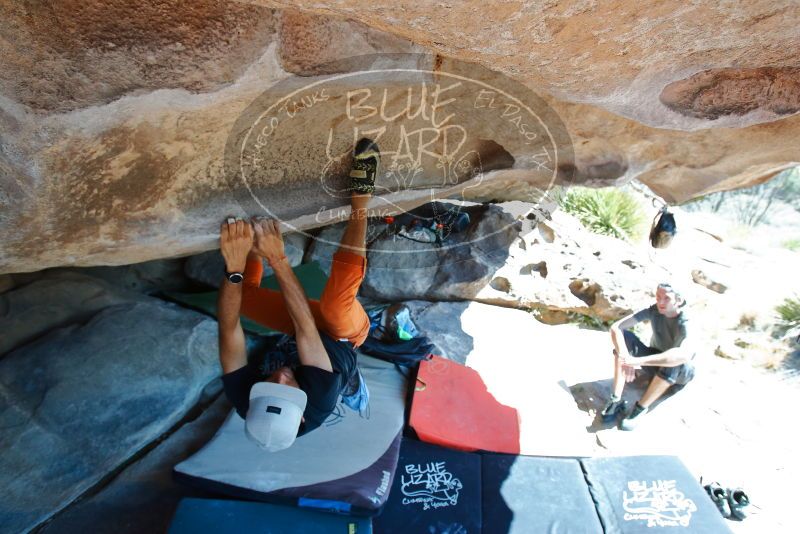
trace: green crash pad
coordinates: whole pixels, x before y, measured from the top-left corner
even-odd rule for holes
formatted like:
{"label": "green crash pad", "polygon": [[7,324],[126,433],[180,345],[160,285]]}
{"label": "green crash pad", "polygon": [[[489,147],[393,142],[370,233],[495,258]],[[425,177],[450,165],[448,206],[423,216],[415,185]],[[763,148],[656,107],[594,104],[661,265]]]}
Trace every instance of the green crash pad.
{"label": "green crash pad", "polygon": [[[308,299],[318,300],[321,296],[327,280],[327,276],[317,262],[302,264],[292,269],[303,287]],[[218,291],[196,293],[164,292],[163,296],[172,301],[210,315],[216,317],[216,312]],[[243,329],[254,334],[267,335],[279,333],[243,316],[241,318]],[[276,277],[273,275],[262,279],[261,287],[276,290],[280,289]]]}

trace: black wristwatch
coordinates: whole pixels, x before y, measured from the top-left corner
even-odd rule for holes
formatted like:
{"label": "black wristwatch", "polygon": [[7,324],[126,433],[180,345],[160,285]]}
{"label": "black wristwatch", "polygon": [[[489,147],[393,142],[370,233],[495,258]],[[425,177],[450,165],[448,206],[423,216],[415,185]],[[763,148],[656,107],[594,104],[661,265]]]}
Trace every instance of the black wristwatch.
{"label": "black wristwatch", "polygon": [[229,282],[234,284],[238,284],[242,282],[244,277],[242,273],[240,272],[236,272],[228,273],[226,270],[225,275],[226,277]]}

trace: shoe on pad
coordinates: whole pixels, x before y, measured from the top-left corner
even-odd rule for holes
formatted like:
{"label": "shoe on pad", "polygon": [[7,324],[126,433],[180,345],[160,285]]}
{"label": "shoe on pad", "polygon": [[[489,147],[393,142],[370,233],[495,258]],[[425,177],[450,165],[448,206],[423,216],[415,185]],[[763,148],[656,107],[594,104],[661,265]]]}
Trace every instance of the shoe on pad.
{"label": "shoe on pad", "polygon": [[750,503],[749,498],[745,492],[740,488],[728,489],[728,501],[731,513],[731,518],[741,521],[746,518],[747,514],[747,510],[746,510]]}
{"label": "shoe on pad", "polygon": [[704,488],[724,518],[731,518],[731,513],[728,491],[719,484],[714,482],[703,487]]}

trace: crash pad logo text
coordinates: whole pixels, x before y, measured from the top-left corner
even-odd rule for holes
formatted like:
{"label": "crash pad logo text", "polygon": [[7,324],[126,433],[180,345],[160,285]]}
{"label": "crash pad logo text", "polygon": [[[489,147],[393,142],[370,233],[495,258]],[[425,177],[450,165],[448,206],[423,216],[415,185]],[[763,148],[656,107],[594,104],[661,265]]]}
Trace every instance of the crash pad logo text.
{"label": "crash pad logo text", "polygon": [[403,505],[416,504],[422,504],[424,510],[457,505],[459,492],[463,487],[461,481],[453,476],[446,468],[446,462],[433,462],[424,464],[408,464],[404,466],[404,471],[401,475],[401,490],[404,496]]}
{"label": "crash pad logo text", "polygon": [[697,510],[696,504],[677,489],[675,480],[657,480],[649,482],[641,481],[628,481],[628,491],[623,491],[623,508],[625,510],[624,519],[628,521],[645,520],[648,527],[680,526],[684,527],[688,526],[691,520],[692,513]]}

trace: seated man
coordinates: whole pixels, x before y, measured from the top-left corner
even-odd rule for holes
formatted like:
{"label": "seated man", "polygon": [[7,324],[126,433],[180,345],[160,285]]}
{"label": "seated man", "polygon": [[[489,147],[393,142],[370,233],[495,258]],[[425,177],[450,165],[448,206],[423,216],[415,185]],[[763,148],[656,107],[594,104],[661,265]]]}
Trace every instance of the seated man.
{"label": "seated man", "polygon": [[[356,365],[355,348],[365,341],[371,322],[355,296],[366,272],[366,252],[367,206],[372,194],[380,157],[377,146],[369,140],[363,139],[356,145],[354,166],[351,172],[351,215],[338,250],[334,255],[329,278],[319,301],[308,300],[285,255],[283,242],[277,221],[271,219],[254,221],[252,226],[245,221],[229,219],[221,228],[221,251],[226,263],[226,278],[220,288],[218,306],[220,355],[225,393],[241,417],[245,419],[247,436],[263,447],[273,452],[290,446],[296,437],[319,427],[335,408],[341,394],[349,407],[359,410],[366,408],[368,393]],[[244,335],[239,318],[240,310],[246,317],[292,336],[280,349],[286,353],[284,364],[266,377],[260,374],[255,366],[247,363]],[[281,291],[261,288],[262,257],[271,265]]]}
{"label": "seated man", "polygon": [[[625,383],[635,379],[635,370],[644,367],[651,371],[652,379],[647,389],[631,411],[620,423],[620,430],[633,430],[654,401],[658,399],[673,385],[683,386],[694,377],[693,360],[695,353],[687,332],[687,316],[681,309],[686,303],[669,284],[658,284],[656,295],[656,304],[618,321],[610,329],[615,358],[613,394],[601,412],[602,422],[611,423],[625,408],[625,401],[621,398]],[[647,346],[629,329],[641,321],[650,321],[652,329],[651,346]],[[618,342],[624,337],[624,345]]]}

